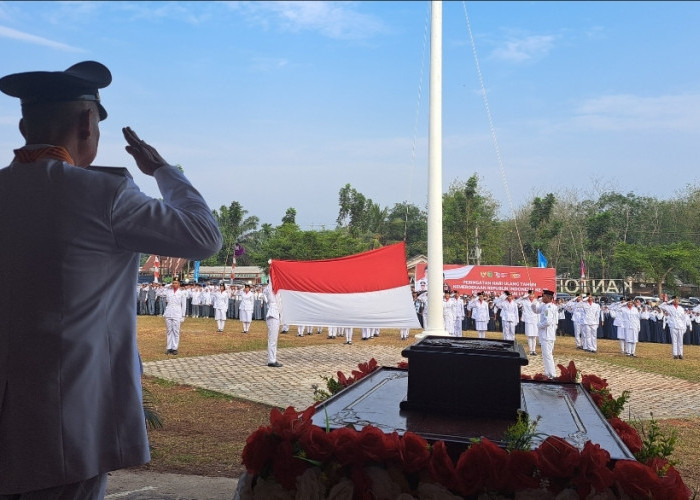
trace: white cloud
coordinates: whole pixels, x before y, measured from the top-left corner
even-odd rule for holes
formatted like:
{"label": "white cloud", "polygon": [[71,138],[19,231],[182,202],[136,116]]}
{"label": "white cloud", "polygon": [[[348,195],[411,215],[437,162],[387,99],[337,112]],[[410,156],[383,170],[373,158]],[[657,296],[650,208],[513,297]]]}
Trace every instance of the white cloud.
{"label": "white cloud", "polygon": [[274,2],[254,2],[236,3],[235,8],[245,7],[246,13],[256,22],[266,27],[270,27],[271,21],[270,16],[284,29],[294,32],[299,31],[315,31],[327,37],[337,39],[363,39],[368,38],[384,30],[384,25],[378,18],[356,11],[357,2],[312,1],[276,1]]}
{"label": "white cloud", "polygon": [[251,70],[259,72],[264,72],[278,70],[287,67],[289,64],[289,60],[281,58],[263,57],[254,57],[251,62]]}
{"label": "white cloud", "polygon": [[130,13],[134,19],[150,21],[169,20],[174,20],[193,25],[200,25],[212,19],[217,14],[211,10],[216,8],[218,3],[206,2],[193,2],[195,3],[184,2],[109,2],[110,6]]}
{"label": "white cloud", "polygon": [[7,38],[32,44],[40,45],[63,51],[76,52],[83,52],[85,50],[65,44],[27,33],[3,26],[0,26],[0,38]]}
{"label": "white cloud", "polygon": [[540,59],[548,54],[554,46],[555,36],[551,35],[531,35],[523,38],[510,40],[505,42],[504,46],[495,49],[492,54],[495,58],[508,61],[517,62],[523,62]]}
{"label": "white cloud", "polygon": [[575,122],[586,128],[611,131],[638,130],[668,130],[698,132],[700,128],[700,94],[686,94],[649,97],[622,94],[602,96],[584,101],[575,111]]}

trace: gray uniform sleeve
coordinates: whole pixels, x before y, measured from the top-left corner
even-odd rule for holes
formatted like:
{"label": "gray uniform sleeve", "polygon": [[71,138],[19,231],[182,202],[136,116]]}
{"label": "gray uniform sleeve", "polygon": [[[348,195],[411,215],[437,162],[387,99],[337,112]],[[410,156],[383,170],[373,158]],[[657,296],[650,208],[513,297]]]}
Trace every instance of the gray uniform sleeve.
{"label": "gray uniform sleeve", "polygon": [[191,259],[205,259],[216,253],[222,247],[222,236],[209,208],[199,193],[176,167],[164,166],[155,171],[154,175],[163,197],[163,201],[154,199],[141,192],[131,178],[125,178],[116,194],[112,204],[111,220],[113,233],[118,246],[126,250],[144,253],[158,254]]}

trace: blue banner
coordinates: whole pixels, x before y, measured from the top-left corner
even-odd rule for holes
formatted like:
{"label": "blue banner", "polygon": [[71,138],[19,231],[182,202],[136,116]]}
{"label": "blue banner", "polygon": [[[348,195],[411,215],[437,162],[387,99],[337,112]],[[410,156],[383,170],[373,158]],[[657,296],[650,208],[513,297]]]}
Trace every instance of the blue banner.
{"label": "blue banner", "polygon": [[194,264],[194,274],[193,278],[195,283],[197,283],[199,279],[200,263],[200,261],[195,261]]}
{"label": "blue banner", "polygon": [[539,249],[538,250],[538,267],[541,268],[546,268],[548,264],[548,261]]}

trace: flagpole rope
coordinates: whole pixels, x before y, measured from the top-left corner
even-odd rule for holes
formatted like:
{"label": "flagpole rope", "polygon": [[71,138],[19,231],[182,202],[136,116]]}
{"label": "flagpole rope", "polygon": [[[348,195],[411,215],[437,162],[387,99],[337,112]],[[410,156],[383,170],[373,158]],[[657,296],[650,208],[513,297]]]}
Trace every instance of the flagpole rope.
{"label": "flagpole rope", "polygon": [[496,155],[499,168],[510,210],[512,214],[519,244],[528,277],[528,281],[531,281],[529,270],[530,266],[527,265],[527,261],[524,250],[524,247],[518,225],[517,216],[514,209],[510,192],[506,176],[504,170],[502,158],[498,141],[489,104],[486,90],[475,43],[466,6],[466,1],[464,0],[462,3],[468,32],[470,39],[478,77],[480,84],[482,97],[489,124],[490,132]]}
{"label": "flagpole rope", "polygon": [[421,59],[417,97],[414,124],[409,173],[409,180],[407,200],[405,204],[406,211],[404,221],[404,242],[407,238],[407,228],[409,205],[411,198],[411,194],[413,182],[413,176],[415,169],[415,162],[416,150],[417,134],[422,98],[422,91],[428,36],[430,17],[430,1],[426,2],[426,19],[424,29],[423,47]]}

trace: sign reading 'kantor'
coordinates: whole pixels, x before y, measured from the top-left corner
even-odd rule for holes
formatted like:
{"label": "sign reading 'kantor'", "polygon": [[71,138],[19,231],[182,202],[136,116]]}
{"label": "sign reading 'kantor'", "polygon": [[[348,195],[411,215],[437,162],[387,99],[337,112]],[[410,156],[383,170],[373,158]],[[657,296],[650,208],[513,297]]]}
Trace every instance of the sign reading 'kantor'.
{"label": "sign reading 'kantor'", "polygon": [[607,293],[615,294],[628,295],[632,294],[632,281],[619,279],[588,279],[584,280],[572,279],[557,279],[557,291],[573,294],[584,293],[590,293],[594,295],[599,295]]}

